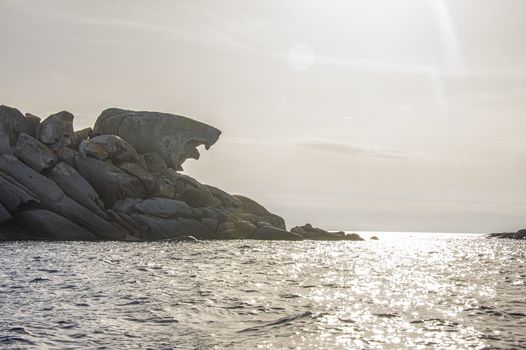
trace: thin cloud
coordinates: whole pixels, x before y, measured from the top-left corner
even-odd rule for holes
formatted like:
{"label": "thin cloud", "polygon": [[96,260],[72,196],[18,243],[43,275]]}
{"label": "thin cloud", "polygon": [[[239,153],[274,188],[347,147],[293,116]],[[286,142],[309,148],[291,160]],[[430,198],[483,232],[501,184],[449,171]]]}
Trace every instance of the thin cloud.
{"label": "thin cloud", "polygon": [[340,154],[355,157],[373,157],[395,159],[425,159],[430,158],[423,153],[399,149],[380,146],[365,146],[329,140],[319,139],[314,139],[310,140],[303,140],[290,143],[290,144],[311,150],[325,152]]}
{"label": "thin cloud", "polygon": [[503,152],[512,153],[526,154],[526,137],[504,136],[505,137],[500,137],[496,139],[485,148],[496,149]]}

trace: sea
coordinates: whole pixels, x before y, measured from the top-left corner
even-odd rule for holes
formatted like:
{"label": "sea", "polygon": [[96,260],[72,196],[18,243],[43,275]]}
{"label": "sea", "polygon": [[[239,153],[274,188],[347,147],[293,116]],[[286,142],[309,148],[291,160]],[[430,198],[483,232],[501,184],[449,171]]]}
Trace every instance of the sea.
{"label": "sea", "polygon": [[366,239],[375,234],[380,240],[330,242],[310,241],[297,242],[240,240],[228,241],[134,243],[128,242],[0,242],[0,349],[349,349],[526,349],[526,241],[491,239],[481,234],[416,233],[361,233]]}

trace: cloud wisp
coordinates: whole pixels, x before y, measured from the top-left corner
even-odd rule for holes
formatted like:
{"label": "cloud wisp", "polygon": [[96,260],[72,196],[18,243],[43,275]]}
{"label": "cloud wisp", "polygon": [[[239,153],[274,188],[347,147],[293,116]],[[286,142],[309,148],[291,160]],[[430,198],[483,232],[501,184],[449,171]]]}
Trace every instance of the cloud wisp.
{"label": "cloud wisp", "polygon": [[289,144],[311,150],[318,151],[341,154],[354,157],[369,157],[395,159],[429,159],[429,157],[424,153],[388,147],[382,146],[366,146],[347,143],[323,139],[312,139],[308,140],[302,140],[291,142]]}

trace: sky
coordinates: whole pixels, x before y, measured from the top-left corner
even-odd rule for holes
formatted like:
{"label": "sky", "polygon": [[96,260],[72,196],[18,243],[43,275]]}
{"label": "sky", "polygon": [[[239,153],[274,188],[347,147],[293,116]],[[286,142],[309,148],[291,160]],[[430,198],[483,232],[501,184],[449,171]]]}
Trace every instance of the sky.
{"label": "sky", "polygon": [[0,0],[0,102],[43,117],[64,109],[75,114],[75,128],[91,127],[102,110],[111,107],[168,112],[193,118],[222,129],[223,135],[209,151],[202,151],[200,161],[188,160],[184,165],[186,174],[233,193],[249,196],[285,218],[288,227],[308,222],[324,228],[363,231],[491,232],[526,229],[526,20],[526,1],[520,0],[323,0],[128,1],[113,0]]}

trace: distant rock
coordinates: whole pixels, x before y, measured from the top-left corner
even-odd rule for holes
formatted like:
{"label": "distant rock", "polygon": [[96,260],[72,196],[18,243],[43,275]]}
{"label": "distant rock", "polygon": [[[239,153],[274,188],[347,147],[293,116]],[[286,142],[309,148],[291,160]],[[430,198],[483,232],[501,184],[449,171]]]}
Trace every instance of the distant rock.
{"label": "distant rock", "polygon": [[522,229],[516,232],[494,233],[490,234],[490,237],[501,238],[520,239],[526,239],[526,229]]}
{"label": "distant rock", "polygon": [[304,239],[304,237],[296,233],[287,231],[285,230],[270,226],[265,226],[258,228],[250,238],[260,240],[282,240],[299,241]]}
{"label": "distant rock", "polygon": [[290,231],[300,235],[306,239],[313,240],[322,240],[331,241],[342,240],[363,241],[363,238],[356,234],[347,234],[342,231],[335,232],[331,232],[318,228],[312,226],[312,225],[308,223],[302,226],[297,226],[291,229]]}

